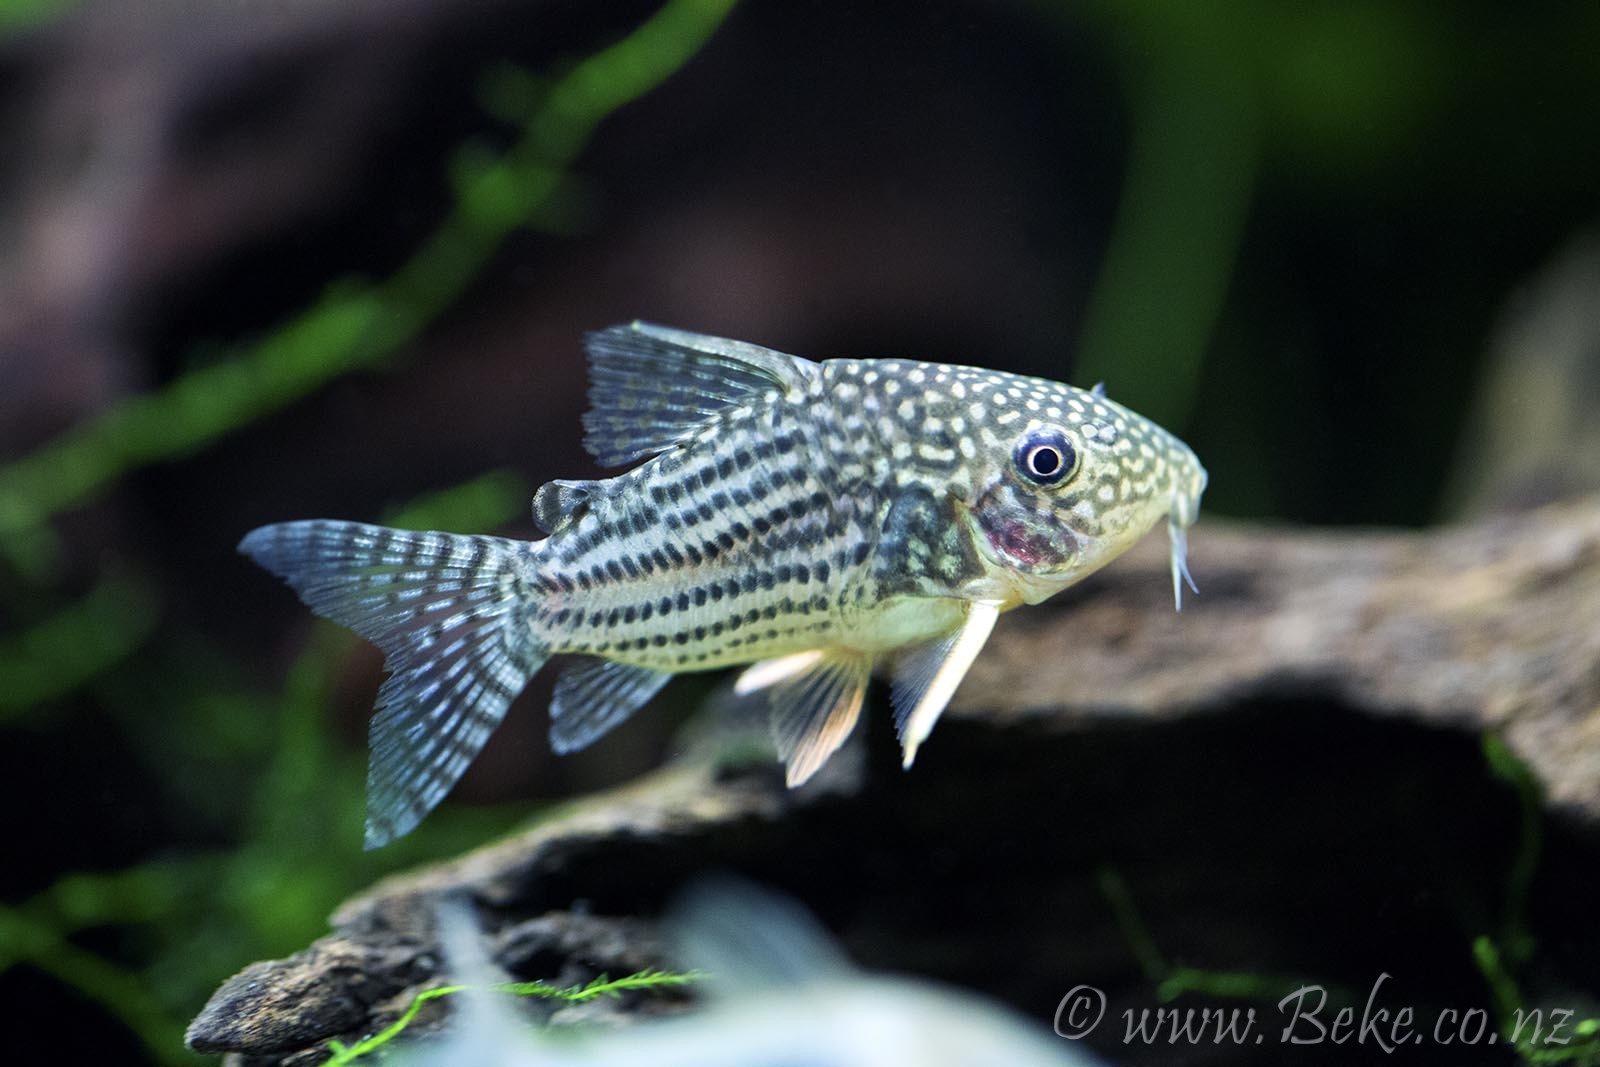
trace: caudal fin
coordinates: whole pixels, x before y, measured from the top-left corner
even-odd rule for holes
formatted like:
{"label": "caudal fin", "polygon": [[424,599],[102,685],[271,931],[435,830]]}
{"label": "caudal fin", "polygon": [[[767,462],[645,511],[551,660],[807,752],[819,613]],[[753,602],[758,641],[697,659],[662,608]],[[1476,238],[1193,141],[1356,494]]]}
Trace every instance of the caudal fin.
{"label": "caudal fin", "polygon": [[254,530],[241,541],[239,550],[289,583],[312,610],[354,630],[383,649],[390,675],[380,690],[371,726],[365,846],[378,848],[413,829],[457,781],[503,717],[509,705],[549,655],[529,624],[537,603],[531,554],[525,544],[501,538],[404,531],[357,523],[316,520],[271,525]]}

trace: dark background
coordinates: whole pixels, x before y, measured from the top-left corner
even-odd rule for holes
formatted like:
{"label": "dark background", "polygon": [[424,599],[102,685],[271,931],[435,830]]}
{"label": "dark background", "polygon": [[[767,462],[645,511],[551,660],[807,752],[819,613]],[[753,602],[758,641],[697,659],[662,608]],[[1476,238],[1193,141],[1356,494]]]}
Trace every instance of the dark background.
{"label": "dark background", "polygon": [[[596,474],[580,447],[581,332],[637,317],[753,341],[814,358],[906,356],[1107,384],[1111,395],[1183,435],[1211,469],[1206,515],[1330,524],[1425,525],[1486,508],[1522,506],[1600,484],[1600,138],[1600,6],[1469,3],[741,3],[680,71],[631,104],[550,113],[564,75],[655,13],[653,4],[394,2],[198,5],[164,1],[4,8],[0,21],[0,769],[9,816],[0,879],[0,1002],[34,1022],[54,1055],[181,1060],[180,1027],[217,981],[249,960],[300,948],[336,902],[381,872],[483,841],[545,800],[632,777],[673,749],[671,704],[583,756],[555,761],[542,738],[548,680],[535,683],[447,805],[415,837],[374,857],[358,853],[364,724],[381,669],[375,652],[321,625],[231,549],[243,532],[264,522],[322,515],[532,534],[525,499],[541,480]],[[548,196],[520,200],[550,174]]]}

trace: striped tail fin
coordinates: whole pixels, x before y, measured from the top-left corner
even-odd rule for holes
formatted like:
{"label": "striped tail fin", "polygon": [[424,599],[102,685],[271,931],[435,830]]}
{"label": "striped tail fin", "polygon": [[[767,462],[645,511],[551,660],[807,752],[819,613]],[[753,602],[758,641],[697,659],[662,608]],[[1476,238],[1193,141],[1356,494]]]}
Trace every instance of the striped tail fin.
{"label": "striped tail fin", "polygon": [[458,780],[503,717],[509,705],[550,654],[531,628],[539,597],[532,554],[526,544],[502,538],[404,531],[356,523],[316,520],[271,525],[254,530],[241,541],[239,550],[290,584],[313,611],[352,629],[382,648],[390,674],[380,690],[371,725],[365,846],[378,848],[412,830]]}

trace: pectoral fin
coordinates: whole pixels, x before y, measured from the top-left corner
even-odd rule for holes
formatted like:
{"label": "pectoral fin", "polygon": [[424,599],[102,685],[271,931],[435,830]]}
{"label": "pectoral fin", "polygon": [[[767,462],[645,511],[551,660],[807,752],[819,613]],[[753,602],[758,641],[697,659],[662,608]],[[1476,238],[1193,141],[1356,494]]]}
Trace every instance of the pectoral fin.
{"label": "pectoral fin", "polygon": [[746,693],[768,687],[773,739],[780,757],[787,764],[786,783],[793,788],[808,780],[846,739],[857,721],[870,677],[871,659],[863,653],[846,649],[824,649],[762,662],[747,670],[736,685],[736,692]]}
{"label": "pectoral fin", "polygon": [[920,745],[925,740],[991,633],[999,612],[998,606],[988,602],[973,602],[962,627],[944,638],[921,647],[903,657],[897,666],[892,684],[891,696],[898,734],[903,748],[903,767],[910,768]]}

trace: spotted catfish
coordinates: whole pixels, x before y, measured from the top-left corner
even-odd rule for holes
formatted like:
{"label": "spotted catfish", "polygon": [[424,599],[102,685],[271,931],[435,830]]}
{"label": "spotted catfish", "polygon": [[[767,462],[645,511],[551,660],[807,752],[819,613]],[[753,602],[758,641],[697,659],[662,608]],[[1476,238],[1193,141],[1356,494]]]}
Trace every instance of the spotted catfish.
{"label": "spotted catfish", "polygon": [[1207,473],[1181,440],[1095,391],[988,370],[899,360],[809,361],[753,345],[637,323],[587,335],[592,380],[585,444],[602,466],[639,466],[604,481],[551,481],[534,496],[534,519],[548,536],[532,542],[318,520],[269,525],[246,535],[239,549],[289,582],[314,611],[349,626],[383,648],[389,669],[372,724],[366,844],[374,848],[412,829],[458,779],[533,673],[555,653],[581,656],[559,676],[550,709],[552,746],[560,753],[584,748],[629,717],[676,673],[750,664],[735,685],[740,692],[769,691],[773,737],[792,786],[809,778],[854,729],[874,664],[894,653],[891,700],[907,767],[1005,609],[1041,601],[1114,559],[1164,516],[1171,536],[1174,591],[1181,607],[1186,528],[1195,520]]}

